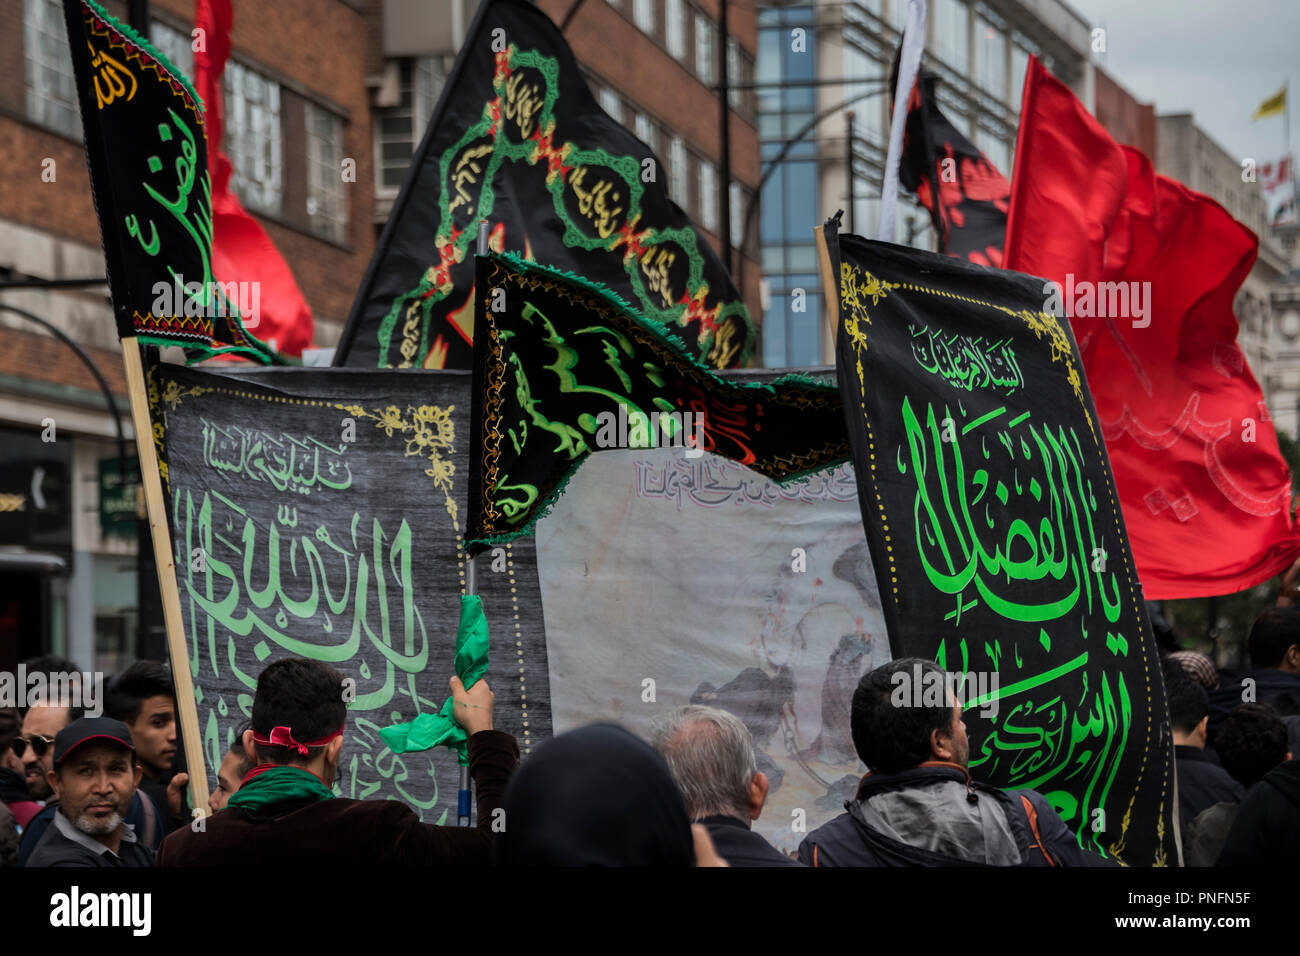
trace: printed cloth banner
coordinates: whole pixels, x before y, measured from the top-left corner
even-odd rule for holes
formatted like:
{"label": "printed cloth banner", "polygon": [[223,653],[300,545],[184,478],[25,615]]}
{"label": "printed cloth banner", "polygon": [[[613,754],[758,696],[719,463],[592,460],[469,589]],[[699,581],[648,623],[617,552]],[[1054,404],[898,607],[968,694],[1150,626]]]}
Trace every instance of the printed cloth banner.
{"label": "printed cloth banner", "polygon": [[376,248],[336,353],[336,366],[469,368],[475,321],[473,249],[480,219],[492,222],[492,247],[577,273],[604,284],[681,337],[693,353],[715,369],[744,365],[752,345],[752,325],[746,308],[719,258],[668,195],[669,168],[644,144],[602,110],[590,92],[569,47],[547,15],[525,0],[483,0]]}
{"label": "printed cloth banner", "polygon": [[136,33],[107,14],[94,0],[64,0],[65,16],[84,131],[93,194],[101,232],[119,337],[137,337],[143,342],[184,347],[196,359],[218,354],[238,354],[264,362],[275,361],[275,352],[249,334],[241,321],[240,304],[252,299],[231,275],[218,284],[212,270],[212,214],[204,113],[201,102],[183,75]]}
{"label": "printed cloth banner", "polygon": [[835,387],[799,377],[784,377],[769,384],[725,382],[696,361],[661,328],[637,315],[614,295],[579,278],[506,255],[479,258],[475,383],[468,533],[471,552],[527,533],[563,490],[565,482],[586,456],[602,449],[677,446],[694,456],[711,451],[781,482],[847,459],[848,447]]}
{"label": "printed cloth banner", "polygon": [[829,224],[825,235],[839,292],[838,364],[862,510],[894,656],[930,658],[965,681],[955,685],[969,733],[971,774],[998,787],[1037,789],[1053,804],[1084,847],[1129,864],[1166,864],[1174,859],[1172,755],[1160,668],[1096,415],[1068,323],[1043,311],[1042,280],[836,232]]}
{"label": "printed cloth banner", "polygon": [[916,194],[919,202],[928,210],[939,241],[939,252],[987,266],[1001,267],[1011,186],[1003,174],[949,121],[939,108],[937,93],[938,75],[922,70],[910,96],[899,173],[900,185]]}
{"label": "printed cloth banner", "polygon": [[[149,397],[166,487],[183,622],[209,773],[214,775],[239,723],[249,717],[258,673],[276,659],[297,655],[327,662],[354,681],[337,793],[350,798],[402,799],[428,822],[455,821],[459,772],[456,754],[447,748],[395,756],[380,739],[380,729],[439,711],[450,691],[465,564],[460,546],[471,378],[467,372],[253,369],[215,373],[159,364],[148,371]],[[515,735],[525,756],[550,727],[548,672],[533,544],[528,540],[501,546],[477,577],[493,647],[487,679],[496,697],[495,725]]]}
{"label": "printed cloth banner", "polygon": [[852,466],[844,462],[783,486],[711,452],[689,460],[679,448],[612,450],[586,459],[552,513],[538,523],[535,540],[546,624],[552,713],[556,733],[597,720],[614,720],[648,738],[654,719],[683,704],[698,703],[729,710],[744,722],[753,736],[758,769],[770,780],[767,803],[752,828],[778,848],[792,854],[807,832],[841,814],[864,772],[851,741],[851,698],[861,676],[890,658],[881,604],[863,530]]}

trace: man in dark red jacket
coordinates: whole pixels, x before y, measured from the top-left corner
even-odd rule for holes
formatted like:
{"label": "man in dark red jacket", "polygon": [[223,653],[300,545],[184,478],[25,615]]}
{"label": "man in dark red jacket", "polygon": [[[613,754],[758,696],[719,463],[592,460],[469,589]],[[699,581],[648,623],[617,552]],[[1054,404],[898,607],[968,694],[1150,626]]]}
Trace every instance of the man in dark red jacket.
{"label": "man in dark red jacket", "polygon": [[259,677],[250,728],[244,735],[246,749],[256,764],[223,810],[204,821],[201,828],[185,827],[166,837],[158,854],[158,865],[273,866],[299,867],[334,864],[488,866],[491,854],[493,811],[497,809],[520,753],[513,736],[492,729],[493,694],[482,678],[467,690],[453,677],[454,718],[468,732],[469,769],[478,789],[478,823],[477,828],[425,825],[405,803],[388,800],[356,800],[335,797],[330,788],[338,771],[346,714],[341,673],[320,662],[293,657],[268,666]]}

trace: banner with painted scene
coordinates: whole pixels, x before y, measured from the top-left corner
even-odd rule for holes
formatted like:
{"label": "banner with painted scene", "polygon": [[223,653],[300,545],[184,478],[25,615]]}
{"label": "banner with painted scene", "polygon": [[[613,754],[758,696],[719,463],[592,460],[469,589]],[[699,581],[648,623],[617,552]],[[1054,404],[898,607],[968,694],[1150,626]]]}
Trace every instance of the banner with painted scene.
{"label": "banner with painted scene", "polygon": [[213,219],[205,115],[202,103],[185,76],[134,31],[111,16],[95,0],[64,0],[64,11],[83,126],[93,196],[100,227],[119,338],[137,337],[143,343],[184,347],[194,359],[220,354],[244,356],[266,364],[277,360],[276,352],[249,333],[241,315],[256,310],[256,286],[236,281],[216,282],[212,266]]}
{"label": "banner with painted scene", "polygon": [[[861,675],[891,658],[880,601],[863,530],[852,466],[843,461],[783,486],[713,452],[691,460],[680,447],[611,450],[586,458],[552,512],[537,524],[535,540],[546,627],[552,714],[556,733],[596,720],[613,720],[647,736],[654,718],[688,702],[720,707],[740,716],[754,737],[757,765],[769,779],[768,803],[753,828],[781,850],[792,854],[806,833],[842,812],[863,772],[850,736],[851,699]],[[744,378],[770,382],[778,372]]]}
{"label": "banner with painted scene", "polygon": [[525,0],[482,0],[369,265],[337,350],[334,364],[353,367],[469,368],[474,334],[474,244],[480,219],[492,223],[491,247],[578,273],[609,287],[682,338],[691,352],[716,369],[744,365],[752,348],[752,323],[745,305],[719,257],[668,194],[670,166],[597,104],[565,39],[544,12]]}
{"label": "banner with painted scene", "polygon": [[[326,661],[354,681],[337,792],[346,797],[404,800],[427,822],[454,821],[459,774],[455,753],[446,748],[394,756],[379,739],[378,729],[439,710],[447,696],[464,578],[463,525],[469,404],[468,372],[254,369],[214,373],[157,364],[149,370],[149,400],[167,498],[187,652],[194,681],[205,760],[213,775],[240,722],[249,718],[257,676],[267,664],[290,655]],[[525,755],[550,726],[545,648],[532,541],[507,543],[477,578],[492,638],[488,680],[496,696],[496,726],[515,735]]]}
{"label": "banner with painted scene", "polygon": [[970,770],[976,778],[1004,788],[1033,788],[1043,793],[1077,835],[1079,845],[1127,864],[1165,864],[1174,862],[1172,749],[1160,669],[1096,414],[1068,322],[1044,311],[1043,281],[836,232],[833,223],[825,228],[829,258],[839,293],[837,356],[862,510],[894,656],[926,657],[967,680],[957,686],[970,738]]}

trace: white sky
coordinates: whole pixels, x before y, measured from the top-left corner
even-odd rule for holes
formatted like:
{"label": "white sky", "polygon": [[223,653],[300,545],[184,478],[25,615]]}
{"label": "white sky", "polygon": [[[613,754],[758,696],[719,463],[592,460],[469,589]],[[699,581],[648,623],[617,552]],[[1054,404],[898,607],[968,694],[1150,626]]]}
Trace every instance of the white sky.
{"label": "white sky", "polygon": [[1275,159],[1283,153],[1283,119],[1278,117],[1251,122],[1250,117],[1258,105],[1281,88],[1284,78],[1290,76],[1291,148],[1296,153],[1300,122],[1300,0],[1067,0],[1089,23],[1106,28],[1107,52],[1097,61],[1140,102],[1154,102],[1157,114],[1192,111],[1196,123],[1232,155],[1262,162]]}

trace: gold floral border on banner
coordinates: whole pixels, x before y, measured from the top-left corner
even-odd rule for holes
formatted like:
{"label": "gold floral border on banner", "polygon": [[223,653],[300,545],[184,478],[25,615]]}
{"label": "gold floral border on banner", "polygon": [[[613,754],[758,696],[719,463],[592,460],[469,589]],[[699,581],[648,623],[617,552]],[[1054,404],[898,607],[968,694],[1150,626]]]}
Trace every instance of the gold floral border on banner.
{"label": "gold floral border on banner", "polygon": [[453,497],[453,481],[455,467],[449,456],[453,453],[456,438],[451,413],[456,406],[441,407],[434,405],[407,406],[405,413],[397,406],[392,405],[368,411],[363,406],[335,404],[334,407],[357,417],[374,420],[376,428],[383,430],[388,437],[406,437],[405,456],[427,457],[430,466],[423,471],[444,494],[444,507],[452,521],[454,530],[459,533],[458,507]]}
{"label": "gold floral border on banner", "polygon": [[147,388],[147,396],[150,412],[151,429],[156,451],[160,476],[170,491],[170,481],[167,460],[165,454],[166,410],[175,411],[186,397],[198,397],[215,389],[196,385],[184,389],[176,380],[169,380],[160,389],[157,376],[159,365],[150,365],[146,372]]}

